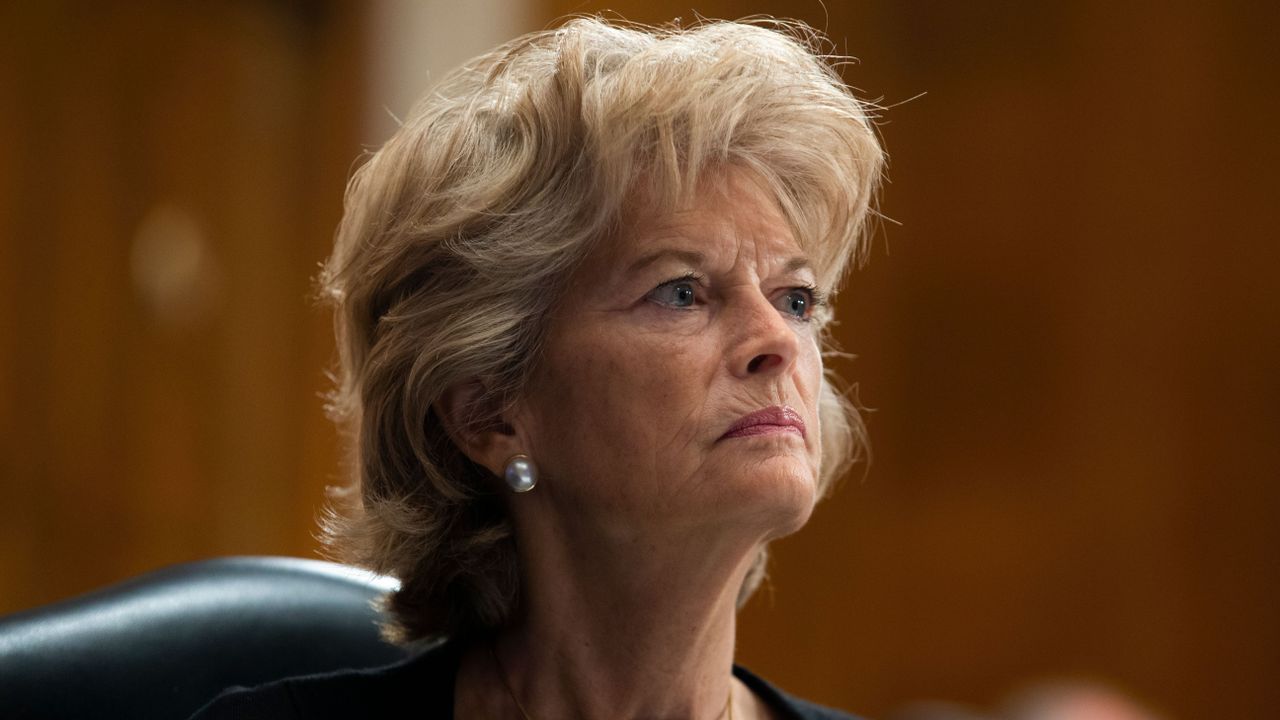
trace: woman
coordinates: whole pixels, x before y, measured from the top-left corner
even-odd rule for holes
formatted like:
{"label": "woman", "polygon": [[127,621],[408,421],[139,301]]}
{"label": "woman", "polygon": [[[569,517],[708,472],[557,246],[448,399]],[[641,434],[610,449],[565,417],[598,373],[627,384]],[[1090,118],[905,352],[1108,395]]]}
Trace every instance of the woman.
{"label": "woman", "polygon": [[861,424],[824,375],[821,351],[831,295],[860,243],[883,158],[867,112],[814,50],[813,33],[799,25],[714,22],[687,29],[653,29],[581,19],[507,44],[456,71],[415,108],[411,118],[356,174],[322,283],[335,308],[341,372],[330,410],[351,432],[356,501],[330,515],[326,538],[345,560],[400,577],[403,587],[386,600],[388,637],[427,649],[390,669],[290,681],[222,695],[198,717],[716,718],[849,717],[789,698],[733,663],[735,614],[762,579],[767,543],[801,528],[825,490],[861,449]]}

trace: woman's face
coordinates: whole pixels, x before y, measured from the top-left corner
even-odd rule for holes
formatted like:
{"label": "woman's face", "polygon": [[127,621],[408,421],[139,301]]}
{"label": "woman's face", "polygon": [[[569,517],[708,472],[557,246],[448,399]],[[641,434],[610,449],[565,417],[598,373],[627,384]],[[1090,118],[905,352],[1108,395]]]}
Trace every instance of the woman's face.
{"label": "woman's face", "polygon": [[[567,515],[623,540],[651,530],[690,530],[731,521],[756,531],[765,539],[793,532],[805,523],[814,506],[821,450],[818,405],[822,366],[813,311],[815,275],[776,203],[744,171],[732,170],[705,184],[694,207],[665,218],[637,218],[622,236],[595,249],[576,275],[552,322],[544,355],[519,412],[530,452],[543,477],[537,491]],[[754,429],[726,435],[744,417],[762,410],[775,415]]]}

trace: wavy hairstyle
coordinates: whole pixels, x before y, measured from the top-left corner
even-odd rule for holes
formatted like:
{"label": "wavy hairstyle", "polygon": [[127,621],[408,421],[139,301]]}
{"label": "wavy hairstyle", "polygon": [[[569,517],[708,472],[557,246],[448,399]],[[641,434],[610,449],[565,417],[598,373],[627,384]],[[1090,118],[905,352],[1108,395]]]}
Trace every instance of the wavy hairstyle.
{"label": "wavy hairstyle", "polygon": [[[384,636],[404,644],[499,627],[510,617],[520,598],[517,549],[498,487],[489,471],[472,462],[454,445],[431,407],[449,386],[480,377],[488,391],[471,422],[484,424],[516,400],[537,361],[550,315],[573,271],[594,245],[624,223],[630,198],[646,198],[646,212],[664,212],[691,200],[701,178],[728,165],[748,168],[769,187],[819,274],[819,287],[835,292],[849,261],[864,257],[867,220],[885,159],[871,122],[874,105],[857,99],[838,75],[821,36],[802,24],[770,20],[704,22],[689,28],[640,26],[579,17],[554,30],[530,33],[455,69],[417,105],[402,127],[356,171],[348,187],[333,250],[318,279],[322,296],[334,306],[338,364],[327,409],[348,440],[349,487],[335,490],[322,522],[322,538],[336,558],[400,578],[401,588],[384,599]],[[866,450],[863,425],[827,370],[821,391],[821,493]],[[741,606],[764,577],[763,551],[738,594]]]}

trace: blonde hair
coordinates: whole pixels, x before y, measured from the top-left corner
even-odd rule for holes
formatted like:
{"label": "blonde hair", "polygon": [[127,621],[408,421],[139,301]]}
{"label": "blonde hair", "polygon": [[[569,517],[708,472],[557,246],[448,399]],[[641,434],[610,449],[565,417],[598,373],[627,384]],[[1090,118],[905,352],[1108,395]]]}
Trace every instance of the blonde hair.
{"label": "blonde hair", "polygon": [[[488,392],[471,422],[483,424],[516,399],[538,358],[549,316],[569,276],[594,244],[619,228],[630,198],[647,197],[648,211],[661,212],[689,200],[707,173],[733,165],[750,169],[772,192],[819,273],[819,286],[834,292],[850,260],[862,257],[866,224],[884,158],[870,120],[871,105],[855,98],[820,50],[821,38],[804,25],[777,21],[706,22],[690,28],[652,28],[579,17],[556,29],[524,35],[458,68],[421,101],[398,132],[355,173],[346,192],[345,213],[320,279],[323,295],[334,305],[339,367],[327,409],[350,439],[351,483],[323,520],[323,539],[340,559],[399,577],[402,587],[387,597],[385,635],[401,644],[499,627],[519,602],[518,560],[511,527],[488,471],[472,462],[453,444],[431,406],[453,384],[481,377]],[[823,453],[820,482],[823,493],[865,449],[862,423],[827,372],[820,400]],[[741,605],[764,575],[763,551],[739,594]]]}

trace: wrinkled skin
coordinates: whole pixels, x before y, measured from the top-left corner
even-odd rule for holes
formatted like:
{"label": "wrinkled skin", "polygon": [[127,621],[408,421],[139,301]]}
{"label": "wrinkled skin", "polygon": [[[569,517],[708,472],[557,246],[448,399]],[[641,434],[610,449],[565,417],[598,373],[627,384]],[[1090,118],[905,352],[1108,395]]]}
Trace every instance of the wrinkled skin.
{"label": "wrinkled skin", "polygon": [[[731,525],[767,538],[792,532],[803,524],[813,508],[821,452],[818,406],[822,367],[815,325],[789,312],[790,292],[815,281],[811,269],[788,269],[788,261],[804,255],[775,202],[743,171],[707,182],[695,207],[655,222],[638,222],[624,235],[597,249],[577,275],[554,320],[540,372],[534,377],[519,424],[527,434],[527,451],[542,469],[546,492],[567,512],[606,536],[618,539],[650,535],[653,529],[677,538],[698,527]],[[802,416],[807,432],[719,439],[741,416],[771,405],[790,406]],[[690,308],[667,304],[681,288],[653,290],[663,283],[691,272],[706,276],[691,282],[696,295]],[[632,262],[662,249],[702,252],[706,259],[700,266],[670,254],[632,273]]]}
{"label": "wrinkled skin", "polygon": [[[508,457],[524,452],[539,466],[541,479],[531,493],[506,495],[516,534],[522,580],[519,615],[497,633],[492,650],[477,644],[466,654],[456,683],[457,717],[522,717],[510,694],[520,697],[530,717],[627,718],[705,718],[722,716],[731,700],[735,719],[770,717],[770,710],[732,674],[738,590],[764,542],[800,529],[814,508],[821,450],[818,403],[822,371],[816,323],[804,321],[813,271],[798,265],[803,253],[775,202],[744,172],[730,171],[703,184],[692,207],[666,218],[636,218],[625,233],[592,250],[553,319],[541,361],[523,396],[497,429],[464,443],[472,457],[501,477]],[[745,437],[722,437],[742,416],[773,405],[790,407],[804,421],[805,434],[787,430]],[[668,254],[637,270],[633,263],[660,250],[702,253],[702,260]],[[672,283],[692,271],[699,280]],[[465,406],[464,397],[445,403]]]}

